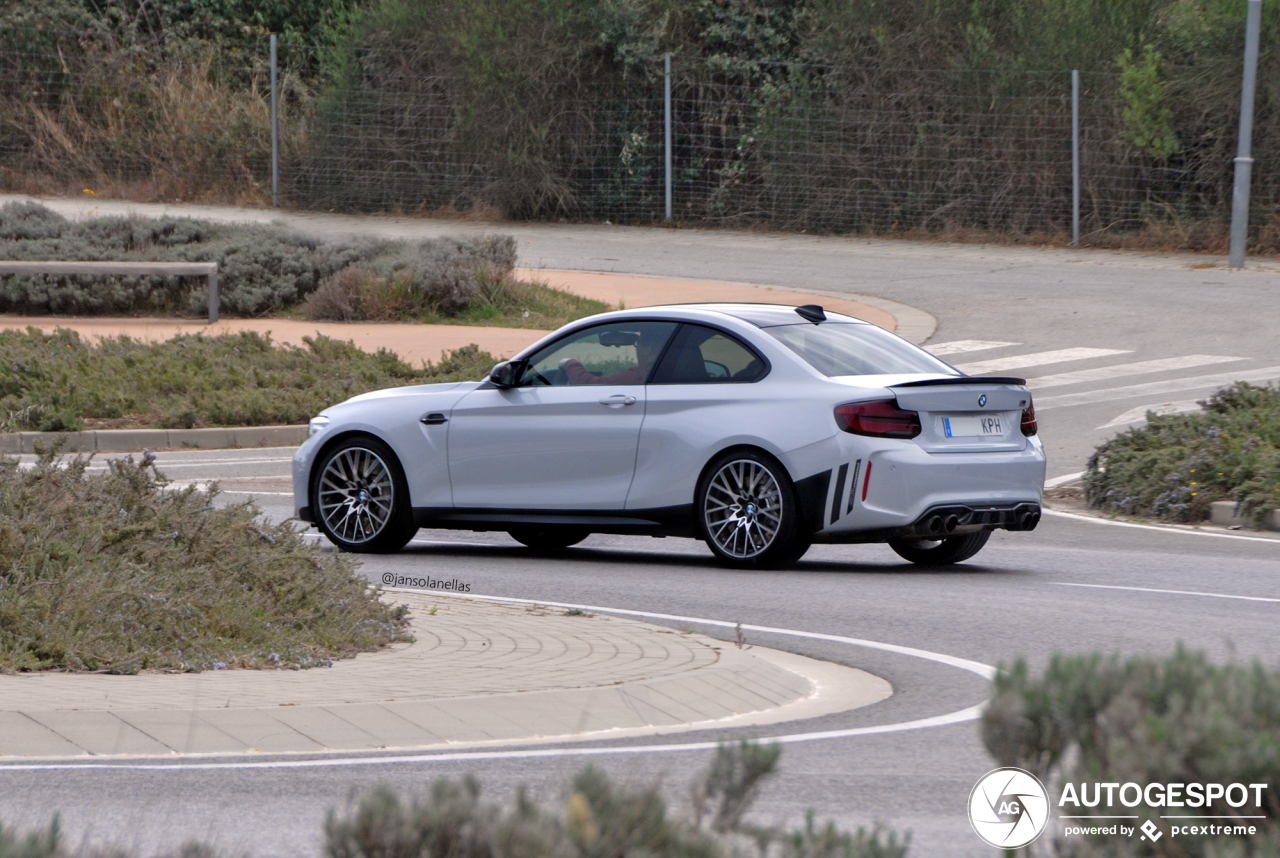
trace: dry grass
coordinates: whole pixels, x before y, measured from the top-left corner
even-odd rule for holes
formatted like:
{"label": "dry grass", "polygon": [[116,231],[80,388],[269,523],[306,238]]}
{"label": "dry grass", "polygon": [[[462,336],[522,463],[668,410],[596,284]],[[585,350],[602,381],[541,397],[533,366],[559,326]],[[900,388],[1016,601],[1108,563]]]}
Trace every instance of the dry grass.
{"label": "dry grass", "polygon": [[[235,86],[219,81],[213,54],[172,56],[151,67],[151,59],[91,48],[88,54],[74,59],[76,76],[56,100],[33,98],[21,91],[0,96],[0,106],[18,150],[0,166],[0,185],[10,191],[55,195],[96,196],[149,201],[172,201],[258,205],[270,203],[270,98],[264,71],[251,72],[247,85]],[[312,92],[293,74],[282,75],[281,159],[290,159],[305,146],[305,122],[295,121],[307,113]]]}
{"label": "dry grass", "polygon": [[226,667],[307,668],[406,639],[407,611],[383,605],[348,555],[322,555],[288,523],[264,524],[252,502],[218,507],[216,490],[202,491],[190,487],[172,492],[150,457],[109,462],[106,472],[91,472],[85,456],[60,462],[47,450],[33,469],[22,469],[13,458],[0,461],[0,671],[75,670],[128,674],[145,670],[194,671]]}

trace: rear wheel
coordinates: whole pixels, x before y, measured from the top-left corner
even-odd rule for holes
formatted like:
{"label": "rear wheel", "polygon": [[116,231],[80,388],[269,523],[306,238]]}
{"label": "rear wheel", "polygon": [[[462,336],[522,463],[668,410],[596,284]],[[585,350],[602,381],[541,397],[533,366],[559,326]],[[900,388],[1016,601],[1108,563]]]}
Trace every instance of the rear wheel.
{"label": "rear wheel", "polygon": [[359,436],[346,439],[326,452],[314,475],[311,495],[317,525],[331,542],[343,550],[360,553],[392,553],[403,547],[417,531],[410,504],[407,483],[395,455],[387,445],[373,437]]}
{"label": "rear wheel", "polygon": [[904,559],[921,566],[941,566],[962,562],[974,556],[987,543],[991,532],[984,530],[978,532],[936,540],[916,538],[891,540],[888,543],[891,549]]}
{"label": "rear wheel", "polygon": [[559,551],[581,542],[589,535],[588,531],[575,528],[520,528],[507,531],[511,537],[525,546],[538,551]]}
{"label": "rear wheel", "polygon": [[768,569],[790,567],[809,548],[809,538],[804,529],[794,487],[784,467],[774,458],[758,451],[747,450],[729,453],[714,460],[699,482],[696,498],[698,525],[704,539],[720,562],[731,567]]}

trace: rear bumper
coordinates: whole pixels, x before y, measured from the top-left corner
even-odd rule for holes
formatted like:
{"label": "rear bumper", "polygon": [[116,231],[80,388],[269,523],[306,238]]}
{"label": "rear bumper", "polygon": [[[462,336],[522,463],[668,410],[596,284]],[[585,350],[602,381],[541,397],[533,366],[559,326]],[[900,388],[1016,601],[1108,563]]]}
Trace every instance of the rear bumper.
{"label": "rear bumper", "polygon": [[961,505],[945,506],[931,509],[909,528],[911,536],[935,538],[941,536],[974,532],[986,529],[1004,529],[1012,531],[1033,531],[1040,520],[1041,508],[1039,503],[1021,503],[1014,505],[981,505],[977,506]]}
{"label": "rear bumper", "polygon": [[856,531],[823,532],[815,535],[815,542],[842,544],[883,542],[895,539],[940,539],[988,530],[1030,531],[1035,529],[1041,517],[1041,504],[1028,502],[1013,504],[950,504],[929,509],[915,521],[906,526]]}
{"label": "rear bumper", "polygon": [[855,436],[843,436],[837,455],[845,461],[831,469],[822,487],[807,513],[817,541],[836,542],[876,541],[886,538],[936,536],[939,531],[929,529],[933,515],[941,516],[942,531],[950,523],[955,534],[996,528],[1030,530],[1028,517],[1039,514],[1046,463],[1043,447],[1038,438],[1030,438],[1022,450],[973,453],[931,453],[908,441],[877,441],[873,447]]}

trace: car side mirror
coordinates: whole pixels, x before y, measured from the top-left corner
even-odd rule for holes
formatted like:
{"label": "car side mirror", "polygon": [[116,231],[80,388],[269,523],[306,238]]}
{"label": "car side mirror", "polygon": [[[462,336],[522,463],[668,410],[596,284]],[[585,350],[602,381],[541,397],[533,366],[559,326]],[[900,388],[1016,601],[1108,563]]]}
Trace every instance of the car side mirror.
{"label": "car side mirror", "polygon": [[518,386],[527,366],[527,361],[521,360],[513,360],[499,363],[492,368],[489,377],[489,382],[500,388],[512,388]]}

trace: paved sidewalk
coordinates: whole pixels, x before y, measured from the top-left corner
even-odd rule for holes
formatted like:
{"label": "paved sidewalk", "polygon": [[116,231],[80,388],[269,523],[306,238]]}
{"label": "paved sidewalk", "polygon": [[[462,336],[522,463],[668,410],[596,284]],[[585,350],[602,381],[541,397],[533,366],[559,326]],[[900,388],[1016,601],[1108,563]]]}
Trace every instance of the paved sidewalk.
{"label": "paved sidewalk", "polygon": [[869,705],[891,695],[889,683],[862,671],[756,647],[741,648],[698,635],[607,616],[567,614],[559,609],[512,605],[397,589],[387,598],[410,605],[415,642],[304,671],[232,671],[124,677],[87,674],[0,675],[0,758],[354,751],[390,748],[452,747],[587,738],[608,738],[796,720]]}

